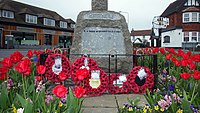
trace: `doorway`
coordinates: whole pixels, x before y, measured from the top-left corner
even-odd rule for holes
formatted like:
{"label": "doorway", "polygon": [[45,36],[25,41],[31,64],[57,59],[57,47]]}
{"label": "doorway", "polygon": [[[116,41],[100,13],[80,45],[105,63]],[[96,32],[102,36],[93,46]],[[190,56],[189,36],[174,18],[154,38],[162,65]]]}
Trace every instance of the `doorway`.
{"label": "doorway", "polygon": [[47,45],[52,45],[52,35],[46,34],[44,36],[44,44]]}

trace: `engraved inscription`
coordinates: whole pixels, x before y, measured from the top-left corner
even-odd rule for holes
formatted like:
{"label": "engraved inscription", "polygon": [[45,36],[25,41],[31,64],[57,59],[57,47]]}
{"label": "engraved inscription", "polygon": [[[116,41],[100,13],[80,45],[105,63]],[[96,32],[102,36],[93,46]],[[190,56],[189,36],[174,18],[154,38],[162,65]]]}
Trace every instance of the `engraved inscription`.
{"label": "engraved inscription", "polygon": [[90,53],[95,54],[108,54],[114,51],[118,54],[125,54],[125,47],[124,43],[123,34],[121,30],[117,28],[111,28],[93,27],[86,27],[82,32],[81,48],[82,54],[84,50],[86,50]]}
{"label": "engraved inscription", "polygon": [[84,19],[101,19],[114,20],[119,20],[122,18],[118,15],[120,14],[116,14],[108,12],[97,13],[95,12],[92,12],[88,13],[84,15]]}

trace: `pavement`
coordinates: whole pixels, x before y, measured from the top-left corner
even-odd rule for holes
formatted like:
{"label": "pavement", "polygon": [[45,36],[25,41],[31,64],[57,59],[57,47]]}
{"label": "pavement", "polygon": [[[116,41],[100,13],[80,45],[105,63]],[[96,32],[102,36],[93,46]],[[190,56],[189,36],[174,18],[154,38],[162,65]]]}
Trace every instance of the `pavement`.
{"label": "pavement", "polygon": [[129,103],[128,101],[128,97],[130,99],[137,99],[135,98],[140,97],[140,101],[138,105],[139,106],[144,106],[147,102],[144,96],[139,94],[119,94],[115,95],[111,94],[104,94],[104,95],[96,97],[86,97],[83,102],[83,113],[118,113],[119,108],[122,108],[123,104]]}

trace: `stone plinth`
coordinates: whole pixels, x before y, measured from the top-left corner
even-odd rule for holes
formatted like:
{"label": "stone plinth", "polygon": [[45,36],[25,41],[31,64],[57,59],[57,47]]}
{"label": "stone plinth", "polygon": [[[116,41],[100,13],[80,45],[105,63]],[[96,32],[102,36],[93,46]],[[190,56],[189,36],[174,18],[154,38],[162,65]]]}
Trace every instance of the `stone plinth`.
{"label": "stone plinth", "polygon": [[[127,24],[125,20],[124,16],[117,12],[111,11],[100,11],[94,10],[96,11],[91,10],[93,11],[83,11],[79,13],[76,24],[75,33],[75,37],[73,40],[71,51],[72,54],[114,54],[112,55],[119,54],[130,54],[132,53],[132,49],[130,35]],[[126,63],[128,63],[132,62],[126,57],[120,57],[118,61],[118,67],[126,68],[128,70],[123,70],[123,72],[130,70],[132,66]],[[95,58],[93,59],[97,60],[100,67],[108,70],[108,58],[106,57],[98,56],[94,56]],[[111,66],[111,67],[115,67],[113,62]],[[114,72],[114,68],[110,71]],[[73,58],[70,60],[74,60],[74,56]]]}

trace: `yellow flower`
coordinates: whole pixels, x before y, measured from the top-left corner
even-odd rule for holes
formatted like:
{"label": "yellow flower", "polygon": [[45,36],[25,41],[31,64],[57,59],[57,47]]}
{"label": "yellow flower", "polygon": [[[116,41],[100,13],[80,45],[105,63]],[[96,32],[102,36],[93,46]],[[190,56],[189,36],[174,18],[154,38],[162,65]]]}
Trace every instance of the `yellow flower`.
{"label": "yellow flower", "polygon": [[152,113],[152,109],[149,108],[148,111],[151,113]]}
{"label": "yellow flower", "polygon": [[133,111],[133,108],[131,107],[129,107],[128,111]]}
{"label": "yellow flower", "polygon": [[63,103],[61,102],[59,102],[59,107],[62,107],[63,105]]}
{"label": "yellow flower", "polygon": [[178,109],[176,113],[183,113],[183,110],[179,109]]}
{"label": "yellow flower", "polygon": [[15,106],[14,105],[13,103],[12,105],[13,113],[17,113],[17,110]]}
{"label": "yellow flower", "polygon": [[160,108],[160,111],[163,112],[164,112],[164,108]]}
{"label": "yellow flower", "polygon": [[159,110],[159,106],[157,105],[155,106],[154,107],[154,108],[156,111]]}
{"label": "yellow flower", "polygon": [[147,113],[147,109],[145,108],[143,108],[143,113]]}

